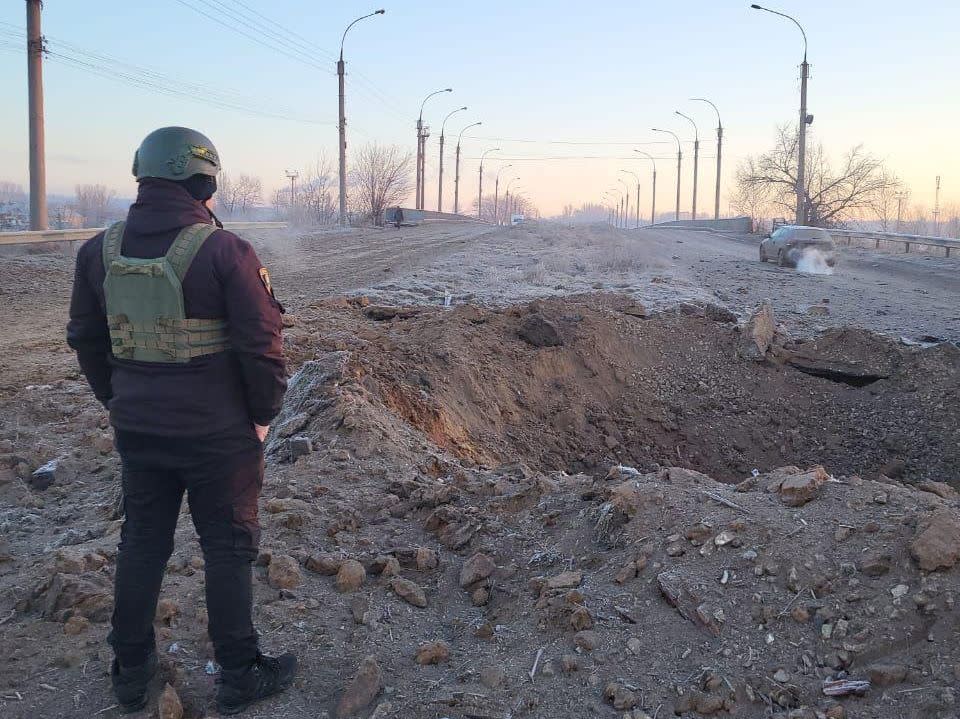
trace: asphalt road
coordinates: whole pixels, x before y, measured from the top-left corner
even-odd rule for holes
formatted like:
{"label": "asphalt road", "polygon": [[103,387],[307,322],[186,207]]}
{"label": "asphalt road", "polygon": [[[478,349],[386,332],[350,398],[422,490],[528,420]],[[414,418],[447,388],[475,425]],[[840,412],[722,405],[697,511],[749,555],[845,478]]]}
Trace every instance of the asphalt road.
{"label": "asphalt road", "polygon": [[[648,237],[651,242],[672,244],[678,265],[687,269],[697,282],[728,300],[740,296],[754,303],[769,297],[779,312],[804,329],[815,329],[830,325],[846,324],[916,339],[926,336],[960,341],[960,259],[911,254],[887,254],[867,249],[838,247],[839,263],[832,275],[812,275],[758,261],[758,240],[709,232],[658,230],[637,233],[639,240]],[[809,307],[827,305],[829,315],[811,314]]]}

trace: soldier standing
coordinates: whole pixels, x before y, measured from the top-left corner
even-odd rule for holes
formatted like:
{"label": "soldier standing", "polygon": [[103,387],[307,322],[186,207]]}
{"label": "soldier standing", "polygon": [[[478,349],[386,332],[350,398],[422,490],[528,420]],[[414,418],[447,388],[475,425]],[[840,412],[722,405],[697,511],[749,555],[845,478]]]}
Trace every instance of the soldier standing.
{"label": "soldier standing", "polygon": [[67,338],[96,397],[109,409],[121,462],[125,518],[117,559],[112,630],[108,639],[115,653],[110,676],[117,699],[124,711],[135,711],[146,705],[147,686],[158,670],[153,623],[164,571],[173,550],[174,534],[184,491],[204,555],[206,602],[210,635],[221,671],[216,707],[223,714],[236,714],[256,701],[286,689],[293,681],[298,660],[290,653],[273,658],[261,654],[252,620],[252,566],[259,545],[258,500],[264,473],[263,442],[286,389],[281,333],[281,307],[274,296],[268,273],[248,243],[224,230],[209,208],[221,163],[215,147],[204,135],[188,128],[166,127],[147,135],[134,156],[133,172],[140,186],[126,219],[86,242],[78,252]]}

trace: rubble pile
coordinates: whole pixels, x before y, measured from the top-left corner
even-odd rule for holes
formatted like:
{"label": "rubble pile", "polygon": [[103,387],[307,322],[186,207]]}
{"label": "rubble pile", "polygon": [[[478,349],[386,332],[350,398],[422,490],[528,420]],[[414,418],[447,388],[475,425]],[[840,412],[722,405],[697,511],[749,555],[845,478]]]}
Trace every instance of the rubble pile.
{"label": "rubble pile", "polygon": [[[444,312],[365,311],[362,299],[322,302],[290,322],[288,350],[297,370],[267,443],[268,467],[261,508],[262,545],[254,570],[258,625],[265,648],[297,651],[304,666],[294,689],[256,716],[499,719],[542,716],[632,719],[715,717],[849,718],[955,717],[960,665],[956,602],[960,589],[960,503],[955,455],[957,351],[953,348],[906,349],[869,336],[869,364],[844,338],[827,334],[815,345],[786,338],[767,309],[741,319],[698,305],[660,316],[620,297],[544,301],[497,311],[466,307]],[[2,425],[0,451],[0,641],[10,648],[0,670],[0,712],[5,716],[89,716],[109,707],[107,634],[119,523],[114,517],[117,462],[87,438],[106,435],[96,411],[68,381],[41,391],[16,428]],[[206,633],[200,552],[187,514],[182,519],[156,619],[164,686],[149,711],[192,719],[211,715],[216,668]],[[52,483],[41,488],[33,474],[50,460],[60,460]]]}

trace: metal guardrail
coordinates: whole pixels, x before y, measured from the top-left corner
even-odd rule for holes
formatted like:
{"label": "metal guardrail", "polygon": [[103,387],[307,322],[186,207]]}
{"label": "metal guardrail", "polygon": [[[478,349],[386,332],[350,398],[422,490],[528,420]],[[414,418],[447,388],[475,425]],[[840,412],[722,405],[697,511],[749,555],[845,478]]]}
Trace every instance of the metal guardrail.
{"label": "metal guardrail", "polygon": [[[85,241],[102,231],[106,228],[89,228],[83,229],[13,232],[0,232],[0,245],[17,245]],[[282,229],[287,227],[287,222],[225,222],[224,227],[229,230],[276,229]]]}
{"label": "metal guardrail", "polygon": [[911,246],[944,247],[946,257],[951,257],[951,250],[960,250],[960,240],[939,237],[893,233],[847,230],[829,230],[835,241],[846,240],[846,245],[850,246],[853,240],[859,240],[874,241],[876,250],[880,248],[882,242],[901,243],[905,246],[905,252],[909,254]]}

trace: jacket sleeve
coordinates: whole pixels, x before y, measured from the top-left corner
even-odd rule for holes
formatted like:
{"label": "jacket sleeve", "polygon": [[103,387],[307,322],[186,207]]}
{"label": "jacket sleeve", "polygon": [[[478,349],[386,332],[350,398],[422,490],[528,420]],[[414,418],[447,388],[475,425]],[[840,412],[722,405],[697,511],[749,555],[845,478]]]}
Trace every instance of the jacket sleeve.
{"label": "jacket sleeve", "polygon": [[106,407],[112,397],[110,353],[111,346],[106,316],[99,299],[99,295],[91,285],[89,267],[90,261],[100,261],[99,244],[97,236],[83,245],[78,253],[67,328],[67,341],[69,346],[76,351],[79,365],[97,399]]}
{"label": "jacket sleeve", "polygon": [[229,337],[232,348],[239,360],[249,414],[252,421],[260,425],[268,425],[279,412],[286,389],[285,368],[282,352],[282,327],[281,308],[261,275],[262,266],[253,248],[246,242],[231,235],[230,251],[221,260],[226,266],[220,270],[224,288]]}

